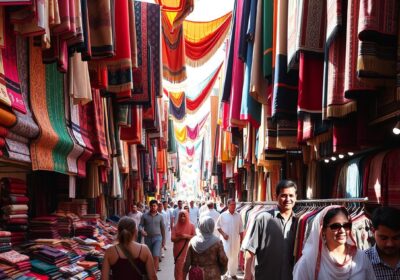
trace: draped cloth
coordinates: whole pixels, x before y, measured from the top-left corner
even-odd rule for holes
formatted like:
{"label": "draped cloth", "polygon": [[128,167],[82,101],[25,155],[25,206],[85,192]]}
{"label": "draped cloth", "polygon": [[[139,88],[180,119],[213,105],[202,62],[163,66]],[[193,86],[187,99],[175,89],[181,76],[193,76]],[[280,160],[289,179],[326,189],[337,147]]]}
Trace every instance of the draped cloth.
{"label": "draped cloth", "polygon": [[118,11],[118,16],[114,16],[115,26],[114,32],[115,40],[115,55],[111,58],[105,61],[108,72],[108,84],[107,91],[116,93],[118,97],[130,97],[133,86],[132,79],[131,43],[129,25],[129,12],[128,1],[115,1],[115,11]]}
{"label": "draped cloth", "polygon": [[232,18],[232,12],[228,12],[228,13],[216,19],[206,22],[200,22],[185,20],[183,23],[185,46],[186,63],[193,67],[200,66],[207,62],[210,58],[219,48],[226,37],[230,29]]}
{"label": "draped cloth", "polygon": [[161,11],[162,32],[163,74],[163,78],[173,83],[179,83],[186,79],[185,54],[184,46],[183,26],[182,24],[184,19],[193,11],[194,5],[194,0],[176,0],[172,1],[158,0],[156,1],[162,6]]}
{"label": "draped cloth", "polygon": [[[274,39],[276,35],[274,31],[274,25],[276,25],[276,13],[274,12],[277,7],[277,0],[270,0],[266,1],[262,1],[263,8],[262,21],[262,40],[263,62],[263,74],[266,79],[271,82],[272,78],[273,70],[272,71],[274,56],[275,54],[273,50],[275,49],[274,43]],[[258,41],[256,37],[256,44],[255,48],[257,49],[257,43]],[[261,103],[265,104],[264,102]]]}
{"label": "draped cloth", "polygon": [[7,24],[5,29],[6,43],[6,47],[1,50],[0,57],[0,82],[1,92],[6,91],[9,97],[11,107],[15,110],[25,114],[27,112],[22,95],[21,90],[20,81],[17,68],[16,40],[16,36],[13,33],[11,24]]}
{"label": "draped cloth", "polygon": [[184,92],[170,92],[169,95],[170,102],[169,103],[169,111],[170,113],[176,120],[181,121],[183,120],[186,114],[186,97]]}
{"label": "draped cloth", "polygon": [[400,149],[395,149],[388,152],[385,157],[383,163],[382,170],[382,174],[385,174],[385,176],[382,176],[382,189],[386,191],[384,194],[387,202],[387,206],[396,207],[396,208],[400,207],[400,174],[398,171],[400,167],[400,163],[399,159],[400,155]]}
{"label": "draped cloth", "polygon": [[140,144],[141,142],[142,130],[142,120],[143,122],[142,114],[142,110],[143,109],[138,106],[132,106],[131,111],[131,118],[130,127],[121,127],[120,134],[120,138],[128,143],[133,144]]}
{"label": "draped cloth", "polygon": [[358,29],[359,43],[359,51],[357,63],[357,72],[359,77],[387,79],[394,79],[396,71],[396,43],[399,2],[395,0],[373,1],[361,0],[360,5]]}
{"label": "draped cloth", "polygon": [[262,4],[258,5],[259,0],[251,0],[250,7],[250,12],[248,20],[248,24],[245,24],[241,27],[247,29],[246,38],[247,36],[247,44],[244,45],[246,49],[246,53],[244,75],[244,79],[243,83],[241,104],[240,119],[241,120],[251,123],[253,127],[258,128],[260,125],[261,109],[261,105],[253,97],[250,93],[251,73],[253,61],[253,56],[254,42],[255,34],[261,32],[258,30],[256,30],[256,24],[257,10],[258,12],[258,16],[261,16]]}
{"label": "draped cloth", "polygon": [[242,22],[244,6],[244,0],[237,0],[235,7],[235,22],[231,40],[233,44],[229,50],[229,57],[232,53],[232,83],[230,88],[229,109],[229,116],[228,118],[230,126],[236,126],[243,127],[245,124],[245,122],[241,120],[240,115],[241,109],[242,97],[244,74],[244,63],[239,57],[239,46],[242,39],[240,35],[242,26]]}
{"label": "draped cloth", "polygon": [[386,202],[384,194],[382,190],[382,168],[383,162],[388,151],[384,151],[377,154],[371,159],[370,166],[369,171],[370,169],[367,188],[367,192],[368,198],[371,203],[377,204],[381,204],[385,205]]}
{"label": "draped cloth", "polygon": [[32,163],[32,170],[46,170],[51,171],[55,170],[55,164],[52,153],[53,150],[57,144],[59,138],[50,121],[47,105],[46,90],[46,72],[45,65],[43,65],[41,58],[41,52],[40,48],[34,47],[31,39],[31,43],[29,49],[30,84],[30,99],[33,113],[38,123],[40,130],[39,137],[31,143],[30,147]]}
{"label": "draped cloth", "polygon": [[298,83],[298,72],[293,70],[288,72],[287,65],[287,35],[288,13],[288,0],[284,0],[282,1],[278,1],[277,16],[277,28],[276,49],[275,72],[273,88],[272,109],[272,117],[277,123],[277,148],[285,149],[296,148],[297,146],[297,114],[296,109],[297,105]]}
{"label": "draped cloth", "polygon": [[176,140],[174,130],[174,124],[172,119],[168,119],[168,152],[172,154],[172,153],[176,153]]}
{"label": "draped cloth", "polygon": [[73,98],[73,104],[86,104],[92,100],[90,79],[89,75],[88,64],[86,61],[82,61],[81,53],[75,53],[69,58],[68,77],[68,91],[69,95]]}
{"label": "draped cloth", "polygon": [[298,67],[299,56],[298,54],[299,50],[322,54],[324,50],[325,38],[325,16],[326,18],[325,10],[326,1],[312,0],[301,0],[299,1],[289,1],[288,10],[288,29],[287,33],[288,59],[288,68],[293,69]]}
{"label": "draped cloth", "polygon": [[87,5],[88,17],[90,29],[89,33],[90,37],[91,55],[95,58],[104,58],[113,56],[115,52],[113,28],[113,17],[111,5],[111,0],[87,0]]}

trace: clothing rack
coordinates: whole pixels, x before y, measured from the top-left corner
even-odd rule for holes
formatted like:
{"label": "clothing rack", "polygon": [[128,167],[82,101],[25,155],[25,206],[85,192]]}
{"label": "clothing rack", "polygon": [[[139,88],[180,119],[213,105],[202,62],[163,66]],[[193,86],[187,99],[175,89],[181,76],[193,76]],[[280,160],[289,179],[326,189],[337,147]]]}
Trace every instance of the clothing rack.
{"label": "clothing rack", "polygon": [[[298,200],[297,199],[296,204],[308,204],[313,203],[318,204],[316,203],[329,204],[352,203],[364,203],[368,202],[368,197],[363,197],[365,198],[348,198],[320,199]],[[240,202],[240,205],[277,205],[277,201],[256,201],[254,202]]]}

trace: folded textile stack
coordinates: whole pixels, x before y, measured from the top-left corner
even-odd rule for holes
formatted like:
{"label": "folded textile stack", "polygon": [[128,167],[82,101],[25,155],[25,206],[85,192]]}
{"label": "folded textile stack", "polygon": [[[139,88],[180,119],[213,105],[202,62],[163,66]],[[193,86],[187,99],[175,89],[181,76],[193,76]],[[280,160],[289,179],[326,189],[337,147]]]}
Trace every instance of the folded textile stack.
{"label": "folded textile stack", "polygon": [[67,201],[59,202],[58,206],[57,208],[59,212],[63,212],[74,213],[79,216],[79,217],[87,214],[88,203],[87,202],[85,199],[74,199],[71,201]]}
{"label": "folded textile stack", "polygon": [[[0,231],[0,253],[6,252],[11,250],[11,232],[5,231]],[[1,278],[1,273],[0,275],[0,280]]]}
{"label": "folded textile stack", "polygon": [[49,239],[59,239],[60,237],[58,233],[57,222],[57,217],[55,216],[40,216],[42,217],[37,217],[31,220],[29,227],[29,235],[30,239],[38,239],[42,238]]}
{"label": "folded textile stack", "polygon": [[61,267],[60,270],[61,273],[63,273],[63,277],[70,279],[70,277],[72,277],[84,271],[85,270],[83,267],[76,264],[72,264],[70,265]]}
{"label": "folded textile stack", "polygon": [[70,218],[63,216],[57,216],[58,232],[61,237],[68,237],[72,236],[73,232],[72,220]]}
{"label": "folded textile stack", "polygon": [[49,280],[49,277],[45,275],[42,275],[34,272],[30,272],[24,275],[24,276],[28,277],[32,277],[32,279],[39,280]]}
{"label": "folded textile stack", "polygon": [[69,258],[68,260],[67,254],[55,248],[47,246],[43,246],[43,247],[34,253],[34,258],[40,260],[49,264],[57,266],[59,268],[68,265]]}
{"label": "folded textile stack", "polygon": [[70,280],[82,280],[86,279],[85,280],[89,277],[89,273],[85,271],[84,271],[80,273],[75,275],[76,276],[71,277]]}
{"label": "folded textile stack", "polygon": [[2,178],[0,182],[2,207],[2,219],[4,228],[11,232],[11,241],[12,245],[16,245],[20,244],[26,240],[26,234],[28,222],[28,208],[29,198],[26,196],[27,188],[25,181],[20,179],[7,177],[8,178]]}
{"label": "folded textile stack", "polygon": [[21,254],[13,250],[10,251],[2,253],[0,253],[0,262],[5,265],[8,266],[12,266],[13,269],[8,268],[7,276],[14,279],[17,278],[15,274],[21,274],[21,276],[25,273],[29,272],[31,268],[31,265],[29,260],[29,256]]}
{"label": "folded textile stack", "polygon": [[101,273],[98,266],[98,263],[93,261],[80,261],[82,262],[78,262],[78,265],[84,268],[88,273],[88,274],[96,279],[100,279]]}
{"label": "folded textile stack", "polygon": [[57,266],[49,264],[40,260],[36,259],[35,259],[31,261],[31,269],[32,271],[41,275],[48,276],[50,280],[51,279],[57,279],[62,278],[62,274]]}
{"label": "folded textile stack", "polygon": [[90,237],[90,238],[94,237],[98,235],[98,230],[95,226],[89,225],[81,225],[75,229],[75,236],[81,236]]}

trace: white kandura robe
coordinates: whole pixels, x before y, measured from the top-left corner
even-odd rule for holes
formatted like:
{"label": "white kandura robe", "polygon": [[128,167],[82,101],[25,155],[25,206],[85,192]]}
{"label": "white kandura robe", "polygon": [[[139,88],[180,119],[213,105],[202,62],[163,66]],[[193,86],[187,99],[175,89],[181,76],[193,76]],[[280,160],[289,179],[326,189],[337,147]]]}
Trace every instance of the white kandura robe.
{"label": "white kandura robe", "polygon": [[242,220],[240,215],[236,211],[233,215],[229,211],[225,211],[227,212],[222,213],[219,218],[217,222],[217,229],[221,229],[230,237],[226,241],[221,234],[220,238],[224,246],[224,250],[228,258],[228,272],[231,277],[237,275],[238,262],[238,258],[240,249],[240,235],[243,231],[243,225]]}

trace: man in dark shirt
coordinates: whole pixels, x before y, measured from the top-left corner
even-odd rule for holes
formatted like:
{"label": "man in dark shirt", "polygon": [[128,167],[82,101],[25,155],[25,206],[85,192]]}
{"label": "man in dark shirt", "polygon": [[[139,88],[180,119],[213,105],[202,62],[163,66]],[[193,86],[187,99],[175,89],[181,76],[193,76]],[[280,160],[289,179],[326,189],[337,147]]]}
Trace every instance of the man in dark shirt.
{"label": "man in dark shirt", "polygon": [[142,215],[140,224],[140,228],[141,232],[144,237],[145,244],[148,246],[152,254],[154,261],[154,265],[157,272],[159,269],[159,260],[161,248],[165,246],[165,224],[163,220],[163,216],[158,212],[158,204],[157,200],[151,200],[149,204],[150,206],[150,210]]}
{"label": "man in dark shirt", "polygon": [[400,279],[400,210],[389,207],[382,207],[375,210],[372,217],[373,231],[376,243],[375,246],[365,251],[372,264],[375,274],[377,280],[390,279]]}
{"label": "man in dark shirt", "polygon": [[244,280],[252,280],[252,266],[255,257],[255,279],[285,280],[289,280],[293,278],[292,276],[294,261],[293,253],[297,224],[298,219],[294,216],[293,209],[297,196],[297,186],[292,180],[281,180],[276,187],[276,192],[278,203],[278,209],[258,214],[253,225],[250,229],[250,237],[248,243],[242,245],[245,250],[245,273]]}

